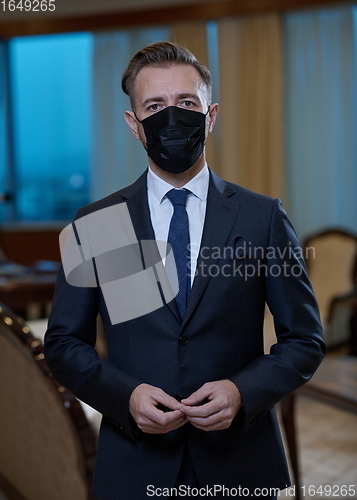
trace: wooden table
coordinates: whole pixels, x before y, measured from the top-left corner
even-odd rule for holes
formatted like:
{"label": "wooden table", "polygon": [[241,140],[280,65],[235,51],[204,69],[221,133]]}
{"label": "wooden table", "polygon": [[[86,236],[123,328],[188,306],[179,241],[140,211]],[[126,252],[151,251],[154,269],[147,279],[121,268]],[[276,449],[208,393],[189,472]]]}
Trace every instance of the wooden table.
{"label": "wooden table", "polygon": [[23,276],[14,278],[0,278],[0,302],[6,305],[17,314],[27,319],[26,315],[28,308],[31,304],[36,304],[42,309],[46,307],[52,300],[56,279],[56,273],[48,273],[44,274],[27,274]]}

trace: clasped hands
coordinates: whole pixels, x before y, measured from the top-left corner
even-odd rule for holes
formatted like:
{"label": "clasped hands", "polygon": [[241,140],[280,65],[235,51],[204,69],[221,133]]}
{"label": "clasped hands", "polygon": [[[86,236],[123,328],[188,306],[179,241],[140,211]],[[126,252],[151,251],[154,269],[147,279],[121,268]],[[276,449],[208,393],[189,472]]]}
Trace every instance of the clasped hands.
{"label": "clasped hands", "polygon": [[[187,398],[180,402],[166,393],[160,388],[143,383],[137,386],[132,393],[129,402],[129,410],[139,428],[145,433],[156,434],[163,434],[180,427],[188,422],[200,429],[207,431],[219,430],[228,428],[242,406],[241,394],[235,384],[228,379],[206,383]],[[159,409],[160,404],[172,411],[165,412]],[[206,403],[199,405],[203,400],[209,400]]]}

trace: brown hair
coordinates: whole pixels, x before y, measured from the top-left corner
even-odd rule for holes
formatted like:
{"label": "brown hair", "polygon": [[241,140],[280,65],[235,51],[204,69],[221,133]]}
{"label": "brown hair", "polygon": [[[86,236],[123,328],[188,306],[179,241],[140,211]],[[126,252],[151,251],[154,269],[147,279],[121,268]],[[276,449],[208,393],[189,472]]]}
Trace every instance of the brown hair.
{"label": "brown hair", "polygon": [[189,64],[196,68],[207,88],[209,95],[209,99],[211,99],[211,94],[212,82],[211,75],[208,69],[202,64],[198,60],[189,50],[174,43],[165,41],[161,41],[147,46],[135,54],[124,73],[122,79],[122,88],[125,93],[129,95],[132,107],[133,107],[133,97],[135,80],[139,71],[144,67],[150,65],[155,65],[163,67],[173,64]]}

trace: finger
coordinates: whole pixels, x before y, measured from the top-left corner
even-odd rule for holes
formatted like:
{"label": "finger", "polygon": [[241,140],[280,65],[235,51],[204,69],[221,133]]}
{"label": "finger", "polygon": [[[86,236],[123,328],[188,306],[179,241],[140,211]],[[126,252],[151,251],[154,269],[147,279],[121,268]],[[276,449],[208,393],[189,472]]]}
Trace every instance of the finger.
{"label": "finger", "polygon": [[181,412],[179,411],[182,406],[177,400],[168,395],[160,389],[158,389],[152,393],[150,398],[144,406],[141,409],[140,413],[145,417],[161,425],[161,424],[165,422],[167,418],[165,415],[173,413],[171,411],[165,412],[158,407],[158,405],[162,405],[169,409],[169,410],[176,411],[178,416]]}
{"label": "finger", "polygon": [[187,419],[186,415],[185,415],[179,410],[175,410],[168,412],[162,412],[161,410],[157,410],[157,412],[155,415],[155,420],[152,420],[160,426],[164,427],[176,422],[176,421],[180,421],[186,418]]}
{"label": "finger", "polygon": [[182,403],[178,401],[174,398],[163,391],[161,390],[160,390],[153,396],[156,402],[163,405],[168,408],[172,410],[178,410],[182,407]]}
{"label": "finger", "polygon": [[163,434],[178,428],[187,423],[187,418],[178,410],[171,412],[167,413],[163,413],[163,421],[159,422],[146,418],[140,421],[140,428],[143,432],[155,434]]}
{"label": "finger", "polygon": [[187,398],[181,400],[181,403],[189,406],[196,405],[202,401],[210,396],[212,392],[210,387],[209,384],[204,384],[203,386],[193,393]]}
{"label": "finger", "polygon": [[180,410],[176,410],[165,412],[158,410],[154,405],[152,410],[147,413],[147,418],[152,421],[156,425],[163,427],[169,425],[177,420],[182,420],[182,418],[188,418]]}
{"label": "finger", "polygon": [[194,418],[189,418],[189,422],[196,427],[200,429],[205,431],[222,430],[228,428],[231,424],[231,419],[225,419],[221,414],[217,414],[207,418],[200,418],[192,417]]}
{"label": "finger", "polygon": [[162,425],[166,428],[170,428],[171,429],[176,428],[182,425],[188,421],[187,416],[183,414],[178,410],[174,410],[176,411],[169,412],[164,414],[164,421]]}
{"label": "finger", "polygon": [[203,405],[197,406],[183,406],[180,411],[189,417],[193,417],[206,418],[220,411],[221,409],[218,404],[214,401],[213,400]]}

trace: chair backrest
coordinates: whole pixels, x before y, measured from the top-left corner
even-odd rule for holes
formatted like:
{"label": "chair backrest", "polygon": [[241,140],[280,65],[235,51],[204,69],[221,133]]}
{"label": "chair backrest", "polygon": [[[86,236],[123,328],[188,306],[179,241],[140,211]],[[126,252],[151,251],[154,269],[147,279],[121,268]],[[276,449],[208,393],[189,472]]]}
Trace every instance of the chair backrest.
{"label": "chair backrest", "polygon": [[78,400],[68,391],[53,379],[45,361],[41,341],[34,338],[25,323],[0,303],[0,476],[27,500],[88,500],[90,484],[96,450],[96,440]]}
{"label": "chair backrest", "polygon": [[311,236],[304,243],[304,254],[309,257],[306,259],[309,275],[319,304],[322,321],[327,321],[329,316],[329,310],[332,302],[335,297],[351,292],[356,284],[357,240],[357,235],[349,232],[336,229],[329,229]]}

